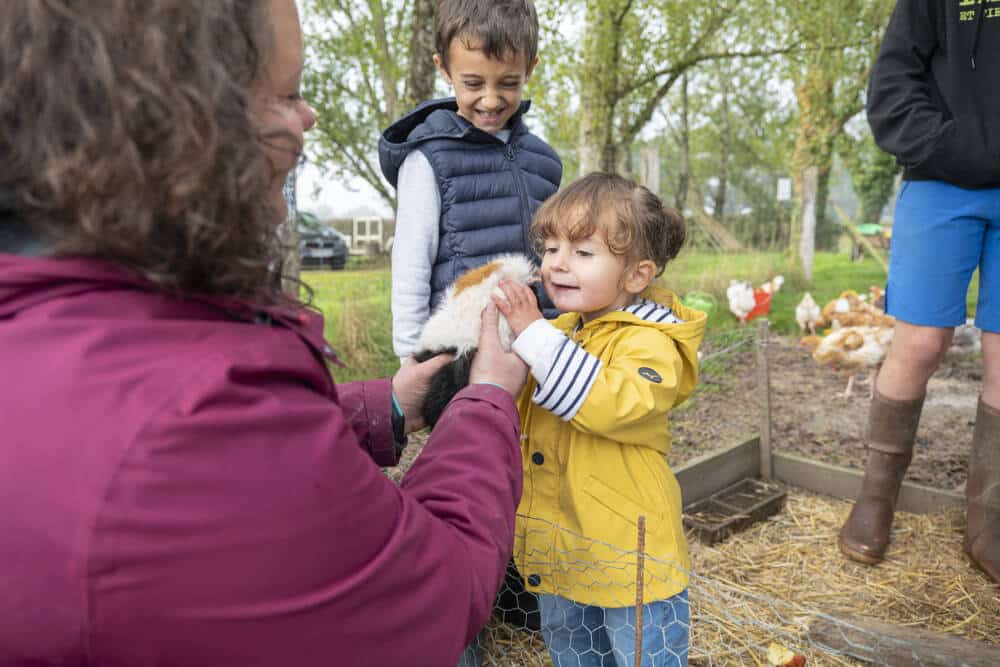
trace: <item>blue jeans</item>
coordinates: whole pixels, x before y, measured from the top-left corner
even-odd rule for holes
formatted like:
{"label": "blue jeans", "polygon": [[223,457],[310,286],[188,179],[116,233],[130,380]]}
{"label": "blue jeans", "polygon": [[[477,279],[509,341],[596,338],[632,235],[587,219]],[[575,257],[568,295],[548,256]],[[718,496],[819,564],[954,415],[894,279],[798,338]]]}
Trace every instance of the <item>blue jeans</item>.
{"label": "blue jeans", "polygon": [[[581,604],[556,595],[539,594],[541,629],[555,667],[635,667],[636,613],[635,607],[617,608],[606,608]],[[643,605],[642,658],[640,667],[683,667],[687,665],[690,619],[687,589],[666,600]]]}

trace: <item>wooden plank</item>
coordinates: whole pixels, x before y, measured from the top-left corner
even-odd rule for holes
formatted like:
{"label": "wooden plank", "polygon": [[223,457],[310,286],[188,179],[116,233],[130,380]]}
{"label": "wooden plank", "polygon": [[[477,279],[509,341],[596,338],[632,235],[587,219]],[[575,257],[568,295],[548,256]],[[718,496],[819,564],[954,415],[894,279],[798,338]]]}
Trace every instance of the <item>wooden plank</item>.
{"label": "wooden plank", "polygon": [[682,491],[682,498],[685,505],[701,500],[744,478],[757,476],[760,468],[759,438],[755,437],[744,442],[718,450],[696,458],[676,468],[674,472]]}
{"label": "wooden plank", "polygon": [[[684,506],[699,501],[743,479],[757,477],[761,469],[761,455],[760,438],[755,438],[703,455],[677,467],[675,475],[681,488]],[[863,478],[862,471],[824,463],[791,454],[772,453],[774,479],[820,494],[853,501],[860,491]],[[965,507],[964,494],[928,487],[904,480],[896,508],[909,513],[926,514],[953,507]]]}
{"label": "wooden plank", "polygon": [[[818,493],[847,500],[854,500],[860,491],[863,478],[863,471],[836,466],[789,454],[776,453],[772,455],[775,479]],[[923,514],[936,512],[949,507],[964,507],[965,499],[963,494],[931,488],[910,482],[904,480],[897,505],[898,510],[913,513]]]}
{"label": "wooden plank", "polygon": [[879,665],[935,667],[951,667],[960,665],[970,667],[995,667],[1000,664],[1000,646],[961,638],[910,627],[899,626],[860,617],[845,619],[828,617],[815,620],[810,624],[809,641],[852,657]]}

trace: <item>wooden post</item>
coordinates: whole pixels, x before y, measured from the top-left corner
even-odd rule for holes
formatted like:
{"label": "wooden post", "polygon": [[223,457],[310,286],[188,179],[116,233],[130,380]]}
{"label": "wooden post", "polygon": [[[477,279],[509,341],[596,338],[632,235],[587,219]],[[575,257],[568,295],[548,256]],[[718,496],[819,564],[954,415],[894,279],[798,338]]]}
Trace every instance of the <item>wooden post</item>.
{"label": "wooden post", "polygon": [[640,667],[642,663],[642,641],[643,619],[643,608],[644,550],[645,517],[639,514],[638,521],[637,568],[636,581],[636,630],[634,662],[636,667]]}
{"label": "wooden post", "polygon": [[300,267],[297,202],[297,170],[292,170],[289,174],[284,189],[287,206],[287,217],[279,230],[279,235],[286,248],[281,268],[282,291],[295,300],[299,300],[300,280]]}
{"label": "wooden post", "polygon": [[811,285],[813,276],[813,263],[815,247],[815,234],[817,222],[817,213],[816,206],[818,194],[818,186],[819,178],[818,167],[810,166],[803,171],[802,192],[802,234],[799,245],[799,251],[806,283]]}
{"label": "wooden post", "polygon": [[771,480],[773,475],[773,466],[771,452],[771,405],[769,367],[769,321],[763,318],[758,321],[756,340],[756,352],[758,387],[758,393],[761,402],[760,411],[760,475],[763,479]]}

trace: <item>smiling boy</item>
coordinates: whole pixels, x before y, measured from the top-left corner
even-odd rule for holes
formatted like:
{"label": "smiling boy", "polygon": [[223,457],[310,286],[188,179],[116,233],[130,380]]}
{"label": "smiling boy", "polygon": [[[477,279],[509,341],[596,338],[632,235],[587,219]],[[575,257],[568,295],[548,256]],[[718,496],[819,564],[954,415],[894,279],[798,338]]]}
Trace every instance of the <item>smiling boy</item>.
{"label": "smiling boy", "polygon": [[444,81],[453,89],[454,97],[427,101],[389,127],[379,140],[379,156],[383,175],[397,190],[396,228],[392,254],[393,349],[401,359],[410,354],[427,319],[449,285],[462,274],[503,253],[521,253],[536,258],[528,232],[535,209],[559,188],[563,165],[553,149],[527,129],[522,117],[531,105],[521,97],[537,61],[538,19],[532,0],[444,0],[437,5],[435,63]]}

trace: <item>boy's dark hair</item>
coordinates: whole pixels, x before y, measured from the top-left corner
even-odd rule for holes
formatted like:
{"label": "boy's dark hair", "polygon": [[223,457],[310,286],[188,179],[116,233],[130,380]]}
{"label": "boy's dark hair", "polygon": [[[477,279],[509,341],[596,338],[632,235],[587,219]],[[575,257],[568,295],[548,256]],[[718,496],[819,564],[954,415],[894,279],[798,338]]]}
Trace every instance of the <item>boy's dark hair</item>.
{"label": "boy's dark hair", "polygon": [[435,48],[445,70],[449,68],[449,48],[455,38],[481,43],[481,50],[488,58],[502,60],[511,53],[525,55],[527,67],[534,61],[537,54],[539,29],[536,10],[532,0],[440,0],[437,8],[435,28]]}
{"label": "boy's dark hair", "polygon": [[664,206],[660,198],[643,186],[615,174],[594,172],[570,184],[548,199],[538,210],[531,227],[531,237],[541,254],[546,238],[563,236],[571,240],[585,239],[599,230],[603,232],[609,247],[614,254],[625,256],[629,263],[649,259],[657,266],[657,277],[662,273],[667,263],[675,257],[683,245],[686,235],[685,221],[676,209]]}

